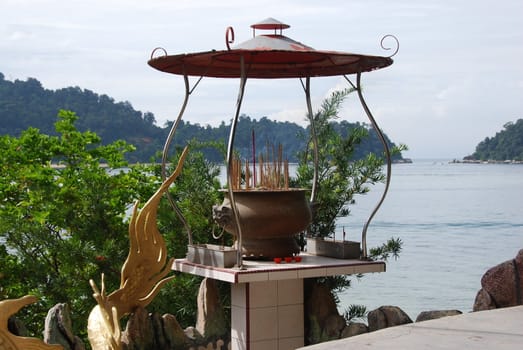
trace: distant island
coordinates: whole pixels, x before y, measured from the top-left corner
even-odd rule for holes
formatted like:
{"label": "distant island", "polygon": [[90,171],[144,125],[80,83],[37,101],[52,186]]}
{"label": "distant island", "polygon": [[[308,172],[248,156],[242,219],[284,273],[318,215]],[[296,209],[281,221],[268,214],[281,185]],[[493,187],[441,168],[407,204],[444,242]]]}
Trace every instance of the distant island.
{"label": "distant island", "polygon": [[475,152],[471,155],[465,157],[460,161],[456,160],[453,162],[468,163],[490,163],[523,164],[523,119],[519,119],[515,122],[508,122],[503,127],[504,129],[496,133],[496,135],[492,137],[487,137],[476,146]]}
{"label": "distant island", "polygon": [[474,164],[523,164],[523,161],[519,160],[496,160],[490,159],[486,160],[466,159],[465,158],[462,160],[454,159],[449,163],[453,163]]}
{"label": "distant island", "polygon": [[[158,152],[163,149],[163,145],[173,122],[168,122],[161,127],[157,125],[154,114],[150,112],[141,112],[134,109],[130,102],[117,102],[111,97],[78,87],[70,87],[54,90],[44,89],[39,80],[30,77],[25,81],[20,80],[8,81],[0,72],[0,135],[19,136],[22,131],[30,127],[38,128],[44,134],[55,135],[54,125],[59,109],[71,110],[79,116],[76,127],[81,131],[90,130],[99,135],[105,144],[121,139],[135,146],[137,150],[126,156],[130,162],[150,162],[158,160]],[[252,144],[251,133],[255,130],[257,147],[261,149],[267,144],[281,144],[289,161],[297,163],[297,153],[304,148],[308,129],[294,123],[273,121],[264,116],[257,120],[243,114],[239,120],[236,134],[235,147],[244,157],[249,156]],[[179,124],[172,148],[179,147],[193,139],[224,142],[228,139],[230,117],[224,116],[221,125],[214,127],[207,125],[193,124],[183,121]],[[383,152],[382,144],[370,125],[363,123],[352,123],[342,120],[331,125],[344,136],[356,127],[363,127],[369,130],[369,136],[356,148],[355,155],[356,160],[371,152],[379,154]],[[214,162],[223,162],[225,156],[214,149],[204,149],[205,158]],[[393,158],[393,162],[410,162],[399,154]],[[386,138],[389,145],[394,146],[393,142]]]}

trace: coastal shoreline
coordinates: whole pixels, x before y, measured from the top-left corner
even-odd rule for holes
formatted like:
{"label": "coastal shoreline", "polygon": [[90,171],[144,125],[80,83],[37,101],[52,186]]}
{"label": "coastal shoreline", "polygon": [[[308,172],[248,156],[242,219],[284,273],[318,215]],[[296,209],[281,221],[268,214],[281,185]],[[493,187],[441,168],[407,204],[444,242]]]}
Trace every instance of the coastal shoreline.
{"label": "coastal shoreline", "polygon": [[482,160],[464,159],[462,160],[454,159],[449,162],[449,163],[454,164],[523,164],[523,161],[519,160]]}

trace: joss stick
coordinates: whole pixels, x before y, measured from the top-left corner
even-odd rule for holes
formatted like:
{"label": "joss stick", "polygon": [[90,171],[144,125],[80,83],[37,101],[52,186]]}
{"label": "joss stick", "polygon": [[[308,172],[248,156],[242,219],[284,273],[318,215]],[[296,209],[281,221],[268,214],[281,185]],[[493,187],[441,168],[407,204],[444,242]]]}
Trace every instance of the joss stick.
{"label": "joss stick", "polygon": [[256,177],[256,153],[255,136],[255,132],[253,128],[252,130],[252,153],[253,171],[253,188],[256,187],[256,182],[257,184]]}
{"label": "joss stick", "polygon": [[287,158],[284,163],[284,187],[286,191],[289,187],[289,163]]}
{"label": "joss stick", "polygon": [[239,159],[235,158],[234,166],[235,182],[235,187],[233,188],[238,189],[239,187],[239,179],[238,164],[238,160]]}
{"label": "joss stick", "polygon": [[283,157],[283,148],[282,144],[279,144],[278,151],[278,158],[277,162],[278,162],[277,181],[277,188],[281,188],[282,167]]}
{"label": "joss stick", "polygon": [[233,162],[233,183],[234,181],[233,189],[237,189],[236,190],[240,188],[241,170],[239,163],[240,163],[240,160],[236,157]]}
{"label": "joss stick", "polygon": [[228,180],[230,181],[229,185],[234,191],[235,187],[236,180],[235,171],[235,159],[233,158],[232,157],[231,162],[229,165],[230,178]]}
{"label": "joss stick", "polygon": [[274,157],[274,168],[275,166],[274,173],[274,177],[273,188],[278,188],[279,186],[280,165],[279,162],[279,148],[277,151],[275,147],[274,148],[274,152],[275,150]]}
{"label": "joss stick", "polygon": [[241,161],[238,157],[237,162],[237,166],[236,164],[237,172],[237,189],[241,189]]}
{"label": "joss stick", "polygon": [[229,169],[228,169],[230,174],[229,175],[230,178],[228,179],[230,183],[229,182],[229,186],[233,189],[234,189],[235,178],[234,169],[234,159],[235,158],[231,159],[231,163],[229,165]]}
{"label": "joss stick", "polygon": [[272,163],[271,165],[270,159],[267,159],[266,165],[267,163],[266,174],[266,186],[270,189],[272,188],[272,184],[273,170]]}
{"label": "joss stick", "polygon": [[231,179],[232,183],[230,185],[234,191],[237,187],[236,188],[237,180],[236,165],[237,163],[236,158],[234,158],[232,159],[231,170]]}
{"label": "joss stick", "polygon": [[[289,185],[289,164],[288,159],[283,159],[283,145],[279,143],[278,147],[268,142],[267,141],[265,150],[258,154],[257,167],[256,166],[256,156],[253,152],[252,168],[253,170],[251,173],[251,166],[249,160],[245,160],[245,166],[240,162],[237,173],[241,180],[242,170],[243,168],[245,172],[245,189],[260,187],[259,188],[272,190],[285,188],[288,189]],[[253,142],[253,151],[256,144]],[[254,142],[254,132],[253,135],[253,140]]]}
{"label": "joss stick", "polygon": [[260,173],[259,180],[259,186],[262,187],[263,187],[264,171],[263,165],[264,166],[263,160],[263,156],[261,153],[259,156],[259,169]]}
{"label": "joss stick", "polygon": [[245,189],[249,189],[250,185],[250,174],[249,163],[248,159],[246,159],[245,164]]}
{"label": "joss stick", "polygon": [[273,144],[273,157],[274,171],[273,184],[273,188],[277,188],[278,187],[279,179],[279,160],[278,151],[277,151],[275,146]]}
{"label": "joss stick", "polygon": [[270,190],[271,185],[271,181],[272,173],[270,161],[271,158],[270,153],[271,147],[268,141],[266,143],[266,155],[265,159],[266,163],[266,169],[265,173],[266,177],[266,185]]}
{"label": "joss stick", "polygon": [[280,147],[278,144],[278,150],[276,154],[275,166],[276,168],[274,171],[274,188],[279,188],[280,186],[281,167],[280,156]]}

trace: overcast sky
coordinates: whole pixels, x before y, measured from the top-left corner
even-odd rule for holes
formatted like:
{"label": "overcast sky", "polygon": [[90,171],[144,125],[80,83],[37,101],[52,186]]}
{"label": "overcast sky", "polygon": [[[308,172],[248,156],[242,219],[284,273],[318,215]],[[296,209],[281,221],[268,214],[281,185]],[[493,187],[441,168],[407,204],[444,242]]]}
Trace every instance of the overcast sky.
{"label": "overcast sky", "polygon": [[[523,0],[428,0],[422,1],[390,0],[315,0],[235,1],[195,0],[67,0],[0,0],[0,70],[8,80],[36,78],[48,89],[76,86],[113,97],[117,101],[129,101],[136,110],[153,112],[158,124],[175,119],[183,97],[184,85],[181,77],[156,71],[146,64],[154,47],[163,47],[170,54],[225,49],[225,31],[228,26],[235,28],[235,45],[253,37],[250,25],[271,16],[292,26],[282,33],[313,48],[388,56],[390,52],[380,48],[380,39],[387,34],[394,34],[400,41],[400,49],[392,66],[363,75],[362,83],[366,100],[379,124],[394,142],[407,144],[410,150],[404,155],[413,158],[461,158],[473,152],[477,143],[501,130],[506,122],[523,118]],[[298,80],[248,80],[242,112],[256,119],[266,116],[271,119],[286,120],[304,124],[305,112],[304,93]],[[237,79],[206,79],[192,93],[184,119],[193,123],[216,125],[234,115],[238,84]],[[313,109],[317,108],[331,90],[347,86],[341,78],[317,78],[312,80]],[[354,94],[347,99],[341,114],[348,121],[368,121]]]}

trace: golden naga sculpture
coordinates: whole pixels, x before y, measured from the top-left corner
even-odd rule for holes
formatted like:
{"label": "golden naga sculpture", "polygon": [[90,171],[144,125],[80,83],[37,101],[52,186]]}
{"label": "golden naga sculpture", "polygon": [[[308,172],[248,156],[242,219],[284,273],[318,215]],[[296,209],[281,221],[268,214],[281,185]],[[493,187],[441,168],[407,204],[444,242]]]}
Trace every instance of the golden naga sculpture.
{"label": "golden naga sculpture", "polygon": [[167,262],[167,251],[165,242],[157,227],[157,209],[161,198],[163,194],[180,174],[188,150],[186,146],[181,155],[175,171],[170,177],[166,179],[154,195],[149,199],[139,213],[137,209],[138,203],[135,203],[129,227],[130,248],[128,256],[121,270],[121,283],[119,289],[108,295],[106,293],[103,273],[100,291],[94,282],[89,280],[94,292],[93,296],[98,304],[90,313],[88,321],[88,337],[93,350],[121,350],[121,337],[120,320],[123,316],[132,312],[138,306],[145,307],[152,301],[164,284],[175,277],[164,277],[169,273],[173,258]]}
{"label": "golden naga sculpture", "polygon": [[0,350],[63,350],[62,345],[52,345],[44,343],[41,339],[17,336],[9,332],[8,327],[8,321],[9,317],[15,314],[23,307],[36,302],[38,299],[34,296],[25,296],[18,299],[11,299],[0,301]]}

